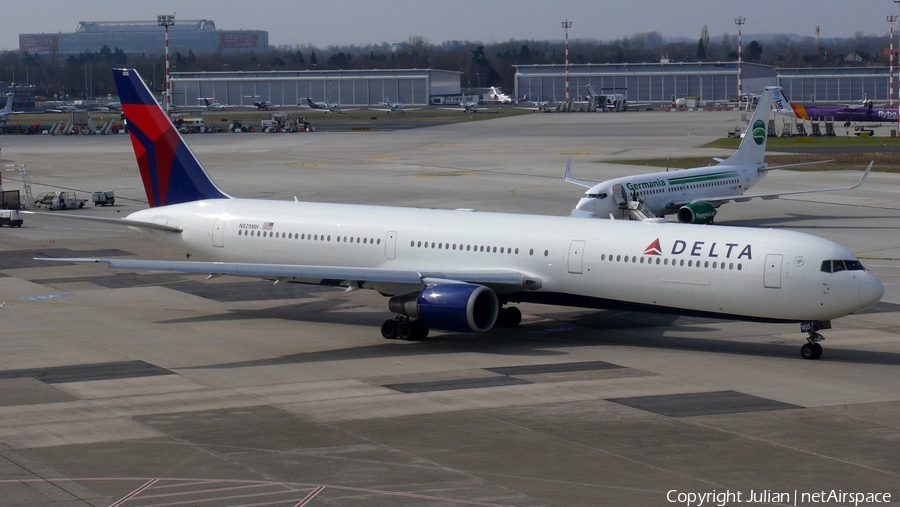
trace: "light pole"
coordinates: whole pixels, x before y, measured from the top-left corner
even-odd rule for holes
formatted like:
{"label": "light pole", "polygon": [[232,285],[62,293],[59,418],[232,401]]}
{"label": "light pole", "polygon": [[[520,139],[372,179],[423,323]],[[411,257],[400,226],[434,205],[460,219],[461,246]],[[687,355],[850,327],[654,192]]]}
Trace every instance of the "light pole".
{"label": "light pole", "polygon": [[[897,133],[897,137],[900,137],[900,101],[898,101],[898,116]],[[899,5],[900,7],[900,0],[894,0],[894,3]],[[891,56],[893,60],[893,50],[891,50]],[[893,84],[892,86],[892,93],[893,91]],[[893,36],[892,38],[892,43],[893,41]],[[892,69],[893,71],[893,67],[892,65]]]}
{"label": "light pole", "polygon": [[569,107],[570,99],[569,74],[569,57],[568,34],[568,30],[572,25],[571,21],[565,20],[561,24],[565,31],[565,99],[566,107]]}
{"label": "light pole", "polygon": [[893,31],[894,22],[898,19],[897,15],[892,14],[885,17],[890,24],[890,41],[889,68],[890,66],[889,75],[889,107],[893,107],[894,97],[894,71],[893,56],[894,52],[893,45],[894,40]]}
{"label": "light pole", "polygon": [[735,23],[738,27],[738,35],[739,39],[738,50],[738,97],[739,103],[743,100],[742,81],[742,26],[745,22],[745,17],[737,17],[733,19]]}
{"label": "light pole", "polygon": [[174,24],[174,13],[170,15],[157,15],[158,26],[164,26],[165,30],[165,80],[166,84],[165,101],[165,111],[167,116],[170,116],[171,110],[171,94],[169,70],[170,70],[169,61],[169,46],[168,27]]}

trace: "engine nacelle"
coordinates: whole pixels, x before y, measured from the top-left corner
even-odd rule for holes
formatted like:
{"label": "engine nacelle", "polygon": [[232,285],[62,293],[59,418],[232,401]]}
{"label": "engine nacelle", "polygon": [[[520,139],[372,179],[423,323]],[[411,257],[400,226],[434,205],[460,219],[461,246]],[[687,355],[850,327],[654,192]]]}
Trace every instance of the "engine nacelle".
{"label": "engine nacelle", "polygon": [[716,214],[716,209],[710,204],[702,202],[697,202],[693,203],[689,203],[681,207],[677,212],[677,218],[679,223],[702,224],[711,224]]}
{"label": "engine nacelle", "polygon": [[500,307],[496,294],[488,288],[480,285],[461,283],[443,283],[429,286],[419,293],[406,296],[392,297],[389,302],[389,308],[392,312],[419,319],[430,328],[460,332],[484,332],[492,328],[496,322]]}

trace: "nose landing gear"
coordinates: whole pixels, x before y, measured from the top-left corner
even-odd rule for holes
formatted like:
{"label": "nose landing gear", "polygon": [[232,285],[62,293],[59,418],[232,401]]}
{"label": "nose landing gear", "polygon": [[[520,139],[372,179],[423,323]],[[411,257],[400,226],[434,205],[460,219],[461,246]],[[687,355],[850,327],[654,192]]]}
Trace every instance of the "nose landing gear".
{"label": "nose landing gear", "polygon": [[824,341],[824,336],[817,331],[821,329],[830,329],[831,325],[830,321],[811,321],[811,322],[801,322],[801,332],[808,332],[807,343],[801,347],[801,357],[804,359],[819,359],[823,352],[823,347],[817,342]]}
{"label": "nose landing gear", "polygon": [[807,338],[808,342],[801,347],[801,357],[804,359],[816,359],[820,358],[823,352],[823,347],[817,342],[824,340],[824,337],[818,333],[813,333]]}

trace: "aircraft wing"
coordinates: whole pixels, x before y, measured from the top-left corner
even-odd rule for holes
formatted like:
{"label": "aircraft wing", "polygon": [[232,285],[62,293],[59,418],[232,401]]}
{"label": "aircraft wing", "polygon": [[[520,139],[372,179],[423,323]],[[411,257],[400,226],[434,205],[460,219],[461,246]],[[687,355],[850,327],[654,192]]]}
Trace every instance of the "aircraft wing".
{"label": "aircraft wing", "polygon": [[52,213],[28,210],[20,210],[19,213],[26,214],[44,216],[59,218],[91,221],[100,222],[121,226],[145,228],[179,233],[183,231],[182,227],[152,222],[132,220],[123,218],[101,217],[97,216],[65,214]]}
{"label": "aircraft wing", "polygon": [[420,271],[399,269],[281,264],[177,261],[126,259],[76,258],[36,258],[36,260],[56,262],[103,263],[114,269],[161,271],[206,274],[212,277],[227,275],[249,277],[311,284],[358,287],[357,283],[367,282],[389,284],[410,285],[412,289],[437,281],[481,284],[493,288],[501,293],[526,289],[533,290],[540,287],[541,280],[513,270],[480,270],[464,271],[458,270]]}
{"label": "aircraft wing", "polygon": [[[728,202],[746,202],[755,199],[760,199],[767,200],[776,199],[782,196],[813,193],[851,190],[860,187],[864,182],[869,173],[873,167],[874,161],[872,161],[856,184],[848,187],[839,187],[803,190],[778,192],[766,194],[762,194],[722,196],[708,199],[697,199],[689,202],[705,202],[717,207]],[[675,201],[674,205],[678,206],[690,203],[688,202],[676,203]]]}

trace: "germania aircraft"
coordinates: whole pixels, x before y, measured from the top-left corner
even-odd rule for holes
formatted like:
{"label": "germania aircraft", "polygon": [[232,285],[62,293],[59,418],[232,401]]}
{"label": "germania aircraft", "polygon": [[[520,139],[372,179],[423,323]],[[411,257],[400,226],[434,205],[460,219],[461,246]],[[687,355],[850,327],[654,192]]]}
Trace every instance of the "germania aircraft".
{"label": "germania aircraft", "polygon": [[572,177],[571,157],[566,168],[565,181],[589,188],[572,211],[572,216],[603,218],[656,218],[675,213],[678,221],[683,223],[708,224],[713,222],[718,207],[730,201],[743,202],[756,198],[773,199],[786,195],[846,190],[860,187],[873,165],[868,167],[856,184],[848,187],[814,189],[750,195],[744,193],[772,170],[798,166],[803,164],[768,166],[764,161],[767,137],[767,123],[777,87],[768,87],[764,92],[752,117],[746,134],[734,154],[716,165],[689,169],[632,175],[597,183],[579,180]]}
{"label": "germania aircraft", "polygon": [[404,104],[397,102],[391,102],[385,97],[383,101],[380,105],[383,107],[379,108],[369,108],[370,110],[387,112],[389,113],[394,112],[403,113],[407,111],[412,111],[417,110],[422,108],[407,108]]}
{"label": "germania aircraft", "polygon": [[898,121],[898,108],[875,108],[873,101],[867,101],[863,104],[837,107],[830,107],[808,106],[790,103],[779,89],[775,92],[774,106],[776,113],[795,117],[799,119],[815,122],[822,121],[830,121],[843,122],[847,125],[854,123],[871,123],[894,122]]}
{"label": "germania aircraft", "polygon": [[399,316],[385,321],[380,329],[384,338],[422,339],[430,328],[459,332],[485,332],[496,326],[517,326],[522,314],[508,303],[529,302],[596,308],[610,308],[730,318],[739,320],[805,323],[809,335],[801,350],[804,359],[821,356],[820,333],[833,320],[879,301],[884,287],[846,248],[830,241],[793,231],[598,220],[575,220],[563,217],[426,209],[231,198],[216,186],[133,69],[113,69],[150,207],[120,219],[98,217],[94,219],[124,224],[150,238],[166,243],[185,254],[186,261],[76,258],[54,260],[105,263],[112,268],[244,276],[271,280],[375,290],[389,298],[388,308]]}
{"label": "germania aircraft", "polygon": [[328,113],[341,113],[345,111],[353,111],[358,109],[350,109],[342,108],[339,103],[333,102],[334,103],[312,101],[314,100],[308,97],[305,99],[308,104],[304,105],[302,103],[298,104],[301,107],[313,111],[318,111]]}
{"label": "germania aircraft", "polygon": [[12,115],[21,114],[24,112],[20,111],[13,111],[12,109],[14,98],[14,93],[10,92],[6,95],[7,99],[4,108],[0,112],[0,122],[5,123],[10,120]]}

